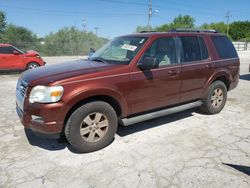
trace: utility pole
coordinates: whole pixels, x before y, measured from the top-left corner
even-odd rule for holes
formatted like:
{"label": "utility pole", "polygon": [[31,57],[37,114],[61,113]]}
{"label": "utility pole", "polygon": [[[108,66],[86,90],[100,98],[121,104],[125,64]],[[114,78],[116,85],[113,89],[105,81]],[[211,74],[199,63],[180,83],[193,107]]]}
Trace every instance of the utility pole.
{"label": "utility pole", "polygon": [[73,57],[73,51],[72,44],[72,40],[71,31],[69,34],[70,39],[69,37],[70,41],[69,39],[70,45],[71,54]]}
{"label": "utility pole", "polygon": [[232,16],[230,11],[228,10],[225,17],[226,17],[227,21],[227,37],[229,34],[229,25],[230,17]]}
{"label": "utility pole", "polygon": [[87,31],[86,26],[87,28],[87,20],[86,19],[82,19],[82,21],[83,31],[86,32]]}
{"label": "utility pole", "polygon": [[152,2],[153,1],[149,0],[148,5],[148,22],[147,29],[149,32],[150,28],[150,20],[152,16],[152,12],[153,14],[152,9]]}
{"label": "utility pole", "polygon": [[97,36],[99,27],[94,27],[96,36]]}

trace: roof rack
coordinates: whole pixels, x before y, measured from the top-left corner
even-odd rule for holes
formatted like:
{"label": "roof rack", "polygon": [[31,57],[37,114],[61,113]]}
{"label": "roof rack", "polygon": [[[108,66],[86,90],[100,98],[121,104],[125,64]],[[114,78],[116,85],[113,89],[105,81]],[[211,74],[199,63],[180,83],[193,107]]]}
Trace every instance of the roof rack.
{"label": "roof rack", "polygon": [[138,33],[147,33],[156,32],[158,31],[141,31]]}
{"label": "roof rack", "polygon": [[196,32],[201,33],[202,32],[213,33],[217,33],[217,31],[213,29],[207,29],[209,30],[204,29],[200,29],[186,28],[177,28],[175,29],[171,29],[170,32]]}

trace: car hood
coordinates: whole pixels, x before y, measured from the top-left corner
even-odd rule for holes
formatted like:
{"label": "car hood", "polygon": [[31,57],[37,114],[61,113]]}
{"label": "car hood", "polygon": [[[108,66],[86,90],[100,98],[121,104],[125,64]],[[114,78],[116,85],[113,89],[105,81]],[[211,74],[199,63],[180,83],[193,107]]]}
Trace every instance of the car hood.
{"label": "car hood", "polygon": [[31,57],[39,55],[40,54],[36,51],[31,50],[27,51],[24,55],[27,57]]}
{"label": "car hood", "polygon": [[113,69],[113,68],[122,66],[123,65],[118,65],[106,64],[101,62],[97,62],[86,60],[77,60],[79,61],[75,61],[50,65],[43,66],[38,68],[26,71],[21,75],[21,78],[31,86],[42,84],[48,85],[53,82],[62,81],[69,78],[73,78],[79,76],[92,76],[97,73],[102,71],[109,70]]}

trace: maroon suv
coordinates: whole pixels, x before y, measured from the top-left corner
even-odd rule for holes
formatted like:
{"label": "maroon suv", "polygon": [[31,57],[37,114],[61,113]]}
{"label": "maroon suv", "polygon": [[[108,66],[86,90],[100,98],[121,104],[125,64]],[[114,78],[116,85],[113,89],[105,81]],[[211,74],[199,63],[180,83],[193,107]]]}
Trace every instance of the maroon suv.
{"label": "maroon suv", "polygon": [[177,30],[171,32],[159,33],[141,33],[128,35],[115,38],[98,50],[90,59],[42,67],[24,72],[18,80],[16,92],[16,109],[24,127],[30,129],[36,134],[56,138],[64,134],[72,147],[81,152],[88,152],[97,150],[106,146],[113,140],[118,124],[128,125],[191,108],[200,107],[206,114],[216,114],[222,110],[226,102],[227,92],[237,86],[239,77],[239,59],[235,48],[227,37],[214,31],[196,30]]}

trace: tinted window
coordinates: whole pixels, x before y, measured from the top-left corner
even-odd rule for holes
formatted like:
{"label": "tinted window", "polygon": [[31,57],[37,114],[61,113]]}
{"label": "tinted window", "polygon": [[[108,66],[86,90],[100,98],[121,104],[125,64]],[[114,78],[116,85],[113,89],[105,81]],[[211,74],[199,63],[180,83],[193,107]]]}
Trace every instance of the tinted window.
{"label": "tinted window", "polygon": [[205,43],[203,39],[204,38],[199,37],[200,46],[201,50],[201,56],[202,60],[207,59],[209,58],[208,51]]}
{"label": "tinted window", "polygon": [[0,47],[0,54],[13,54],[13,49],[10,47]]}
{"label": "tinted window", "polygon": [[159,67],[171,64],[175,64],[177,63],[176,58],[176,54],[175,41],[173,37],[168,37],[164,38],[156,39],[152,44],[147,50],[142,58],[153,57],[156,59],[156,63],[157,63],[156,67]]}
{"label": "tinted window", "polygon": [[193,36],[183,36],[185,37],[181,37],[182,44],[183,48],[183,55],[182,62],[189,62],[201,60],[201,53],[199,41],[197,37]]}
{"label": "tinted window", "polygon": [[237,53],[233,45],[229,39],[225,36],[213,36],[211,37],[213,42],[215,46],[215,48],[216,48],[220,58],[224,59],[225,58],[233,58],[238,57]]}

